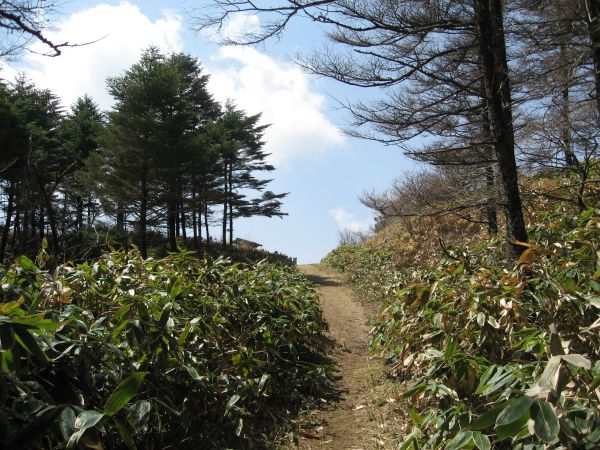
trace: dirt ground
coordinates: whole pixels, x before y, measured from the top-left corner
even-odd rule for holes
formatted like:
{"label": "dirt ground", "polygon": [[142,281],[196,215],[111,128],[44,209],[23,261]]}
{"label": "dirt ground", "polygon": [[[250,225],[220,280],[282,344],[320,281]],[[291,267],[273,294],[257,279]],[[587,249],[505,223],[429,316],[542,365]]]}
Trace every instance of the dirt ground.
{"label": "dirt ground", "polygon": [[354,294],[334,272],[320,265],[304,265],[299,267],[306,277],[317,285],[320,299],[325,318],[329,325],[329,337],[335,341],[335,350],[332,356],[338,369],[335,389],[340,393],[339,400],[324,402],[322,409],[307,412],[301,419],[299,449],[385,449],[396,448],[406,432],[401,423],[407,423],[405,409],[401,407],[399,399],[399,386],[385,379],[381,360],[369,358],[368,350],[369,330],[367,313]]}

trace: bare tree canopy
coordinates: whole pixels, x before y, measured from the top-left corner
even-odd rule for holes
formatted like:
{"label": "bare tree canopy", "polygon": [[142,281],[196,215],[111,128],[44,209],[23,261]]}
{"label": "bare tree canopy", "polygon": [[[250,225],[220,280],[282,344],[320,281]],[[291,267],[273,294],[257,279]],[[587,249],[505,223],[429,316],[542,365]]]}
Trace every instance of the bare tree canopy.
{"label": "bare tree canopy", "polygon": [[262,26],[233,37],[226,37],[223,43],[243,45],[260,43],[269,38],[279,36],[294,17],[302,17],[327,26],[326,42],[322,49],[306,57],[299,58],[299,64],[309,72],[353,86],[378,88],[381,95],[377,100],[346,105],[354,118],[348,134],[401,147],[409,157],[437,165],[469,165],[484,168],[482,173],[490,174],[496,165],[498,171],[507,225],[506,233],[511,256],[518,256],[524,249],[518,242],[526,242],[527,238],[518,185],[513,121],[515,104],[512,98],[512,80],[509,72],[504,24],[504,5],[500,0],[428,1],[393,0],[277,0],[259,4],[251,0],[216,0],[211,7],[196,16],[199,28],[222,28],[237,14],[252,14],[260,16]]}
{"label": "bare tree canopy", "polygon": [[77,46],[83,44],[71,44],[67,42],[56,42],[47,36],[47,32],[50,27],[49,17],[56,12],[59,4],[53,1],[35,0],[15,0],[13,1],[0,1],[0,58],[15,56],[29,44],[36,41],[42,43],[47,50],[41,53],[47,56],[59,56],[63,48]]}

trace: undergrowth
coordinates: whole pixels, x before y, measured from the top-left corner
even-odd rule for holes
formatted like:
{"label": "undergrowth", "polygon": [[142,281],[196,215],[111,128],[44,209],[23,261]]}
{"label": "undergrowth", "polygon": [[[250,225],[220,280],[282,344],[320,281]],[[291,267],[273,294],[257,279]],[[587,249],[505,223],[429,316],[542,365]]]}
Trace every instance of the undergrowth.
{"label": "undergrowth", "polygon": [[401,449],[468,449],[511,448],[527,450],[546,449],[600,449],[600,210],[590,209],[576,215],[562,205],[542,217],[530,229],[530,243],[514,266],[507,267],[500,239],[492,239],[468,246],[442,246],[434,263],[415,266],[399,263],[397,254],[403,251],[379,241],[340,247],[329,254],[324,262],[345,273],[359,291],[382,305],[382,311],[372,331],[371,350],[385,357],[393,375],[410,383],[403,395],[410,400],[413,430],[404,440]]}
{"label": "undergrowth", "polygon": [[133,253],[112,252],[91,263],[59,266],[51,273],[42,269],[46,257],[43,251],[35,263],[22,256],[10,267],[0,269],[0,342],[1,360],[0,387],[0,448],[139,448],[150,449],[177,448],[265,448],[276,424],[281,424],[326,383],[331,369],[315,357],[325,344],[322,333],[325,326],[315,292],[294,267],[263,262],[253,265],[233,264],[223,259],[198,260],[186,253],[145,260]]}

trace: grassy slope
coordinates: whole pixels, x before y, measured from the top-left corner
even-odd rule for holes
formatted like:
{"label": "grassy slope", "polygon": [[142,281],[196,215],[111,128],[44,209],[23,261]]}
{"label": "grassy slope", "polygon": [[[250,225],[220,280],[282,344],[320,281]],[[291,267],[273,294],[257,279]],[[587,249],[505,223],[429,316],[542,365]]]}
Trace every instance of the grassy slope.
{"label": "grassy slope", "polygon": [[[592,207],[581,214],[563,205],[552,207],[539,203],[531,213],[531,243],[517,264],[506,266],[500,240],[483,240],[479,235],[467,234],[467,244],[441,246],[437,238],[450,234],[456,242],[460,224],[448,217],[432,224],[430,217],[423,223],[413,222],[411,231],[400,222],[363,244],[338,248],[328,255],[325,262],[346,274],[360,291],[381,305],[381,315],[372,333],[372,350],[386,357],[393,375],[411,382],[404,395],[412,401],[413,432],[404,440],[405,448],[519,448],[536,449],[550,443],[555,448],[597,448],[600,444],[600,389],[600,239],[600,212]],[[556,324],[558,334],[551,334],[551,324]],[[564,351],[572,356],[558,356]]]}

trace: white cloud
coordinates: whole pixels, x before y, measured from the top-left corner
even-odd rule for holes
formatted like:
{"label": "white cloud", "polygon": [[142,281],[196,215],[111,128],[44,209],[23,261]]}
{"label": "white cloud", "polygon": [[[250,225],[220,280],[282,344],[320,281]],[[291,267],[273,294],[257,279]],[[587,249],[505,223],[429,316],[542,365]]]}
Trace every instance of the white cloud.
{"label": "white cloud", "polygon": [[258,32],[260,29],[260,20],[258,16],[241,13],[235,15],[230,18],[219,32],[218,34],[225,38],[235,40],[240,38],[247,34]]}
{"label": "white cloud", "polygon": [[[56,31],[48,34],[51,41],[76,43],[100,40],[85,46],[65,49],[60,57],[52,58],[29,53],[25,59],[33,67],[24,71],[38,86],[50,88],[61,97],[66,105],[70,105],[80,96],[86,93],[90,95],[105,109],[111,105],[112,101],[106,90],[106,77],[119,75],[138,60],[143,50],[152,44],[165,52],[180,51],[183,46],[181,35],[181,19],[170,12],[163,12],[163,16],[153,22],[135,5],[124,1],[117,5],[101,4],[72,14],[64,21],[56,24]],[[45,49],[38,44],[31,49],[42,53]]]}
{"label": "white cloud", "polygon": [[4,61],[0,59],[0,79],[3,80],[11,80],[15,79],[18,74],[18,72]]}
{"label": "white cloud", "polygon": [[289,164],[294,158],[316,156],[345,143],[343,133],[324,115],[325,97],[315,92],[307,75],[295,65],[279,61],[253,48],[243,47],[222,47],[213,59],[213,67],[209,68],[211,73],[210,90],[221,103],[228,99],[234,100],[236,104],[250,114],[262,113],[262,123],[272,124],[265,133],[266,151],[271,153],[270,161],[276,165]]}
{"label": "white cloud", "polygon": [[328,210],[329,215],[334,218],[338,225],[338,227],[341,231],[348,230],[354,232],[364,232],[368,231],[372,224],[372,220],[362,220],[358,219],[355,215],[347,211],[340,207],[336,207]]}
{"label": "white cloud", "polygon": [[[307,74],[293,64],[277,60],[253,48],[239,47],[217,47],[209,64],[203,64],[211,74],[209,89],[220,102],[230,99],[249,114],[262,113],[262,124],[272,124],[265,132],[266,151],[271,154],[268,161],[278,166],[290,165],[294,159],[319,156],[334,148],[344,144],[345,138],[339,129],[325,116],[326,98],[315,91]],[[65,20],[55,24],[56,31],[47,35],[55,42],[82,42],[100,40],[87,46],[64,49],[62,56],[52,58],[29,53],[25,59],[28,66],[25,72],[37,86],[51,89],[62,99],[65,106],[71,105],[79,96],[87,93],[93,97],[103,110],[111,107],[112,100],[106,89],[106,77],[120,75],[139,59],[143,49],[153,44],[165,52],[177,52],[183,49],[182,19],[170,12],[163,12],[162,17],[153,21],[137,6],[125,0],[117,5],[100,4],[74,13]],[[260,22],[257,16],[237,15],[220,31],[221,35],[232,37],[240,33],[258,29]],[[40,46],[32,49],[41,52],[47,50]]]}

